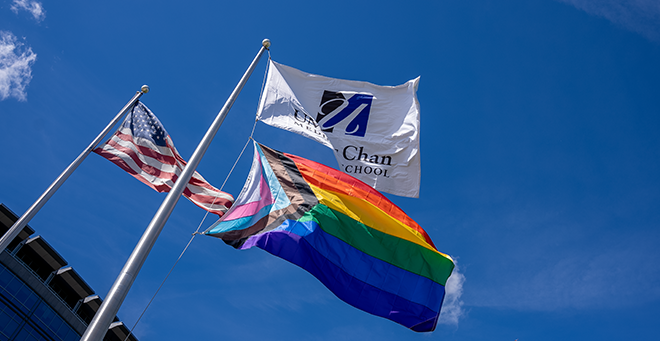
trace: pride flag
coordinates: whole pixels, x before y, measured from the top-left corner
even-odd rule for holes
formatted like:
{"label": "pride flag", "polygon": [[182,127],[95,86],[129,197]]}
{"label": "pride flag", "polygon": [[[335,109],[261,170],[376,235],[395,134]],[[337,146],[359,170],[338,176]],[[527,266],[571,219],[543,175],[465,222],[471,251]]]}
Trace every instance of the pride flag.
{"label": "pride flag", "polygon": [[451,257],[437,251],[427,233],[398,207],[381,194],[366,184],[342,172],[300,157],[276,151],[255,142],[255,154],[247,182],[233,205],[205,234],[219,238],[238,249],[248,249],[255,246],[298,265],[316,277],[340,299],[366,312],[389,319],[415,331],[421,332],[434,331],[445,292],[444,286],[454,267]]}

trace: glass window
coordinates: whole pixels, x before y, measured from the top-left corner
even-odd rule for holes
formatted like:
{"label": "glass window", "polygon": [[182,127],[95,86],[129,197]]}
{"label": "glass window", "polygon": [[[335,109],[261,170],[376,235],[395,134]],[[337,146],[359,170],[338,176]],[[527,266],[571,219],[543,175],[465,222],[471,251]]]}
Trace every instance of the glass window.
{"label": "glass window", "polygon": [[77,334],[70,326],[45,303],[41,303],[34,312],[32,319],[49,333],[49,335],[55,336],[59,339],[64,340],[70,334]]}
{"label": "glass window", "polygon": [[0,278],[3,280],[0,280],[0,292],[15,305],[25,313],[27,313],[34,308],[35,304],[40,300],[36,294],[26,285],[11,272],[7,270],[4,266],[0,266]]}
{"label": "glass window", "polygon": [[82,335],[80,335],[75,332],[71,332],[62,340],[67,341],[79,341]]}
{"label": "glass window", "polygon": [[5,305],[4,302],[0,302],[2,305],[2,311],[0,311],[0,340],[8,340],[16,331],[22,321],[20,317]]}
{"label": "glass window", "polygon": [[18,280],[12,273],[12,277],[8,284],[5,287],[8,292],[13,295],[20,290],[23,285],[22,284],[20,280]]}
{"label": "glass window", "polygon": [[33,316],[37,318],[45,324],[48,325],[52,321],[55,316],[55,315],[51,308],[50,310],[46,304],[40,304],[35,310]]}
{"label": "glass window", "polygon": [[14,295],[20,303],[21,303],[29,310],[31,311],[38,299],[36,295],[30,288],[23,284],[17,293]]}
{"label": "glass window", "polygon": [[12,340],[21,341],[77,341],[80,337],[71,326],[64,321],[57,313],[9,270],[0,264],[0,311],[0,341],[7,341],[14,336]]}
{"label": "glass window", "polygon": [[30,325],[26,324],[22,330],[20,332],[15,339],[15,341],[51,341],[40,334],[33,328]]}
{"label": "glass window", "polygon": [[8,270],[6,270],[4,266],[0,266],[0,286],[5,287],[9,282],[13,276]]}

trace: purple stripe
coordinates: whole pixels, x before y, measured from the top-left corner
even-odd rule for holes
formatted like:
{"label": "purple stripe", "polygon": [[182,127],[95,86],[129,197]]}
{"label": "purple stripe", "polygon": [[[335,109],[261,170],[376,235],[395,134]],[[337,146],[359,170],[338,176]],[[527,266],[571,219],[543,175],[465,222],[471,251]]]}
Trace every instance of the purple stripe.
{"label": "purple stripe", "polygon": [[[413,282],[409,281],[421,277],[365,254],[318,228],[306,226],[310,233],[303,237],[298,234],[278,229],[249,238],[241,248],[244,249],[256,246],[301,267],[316,277],[338,297],[347,303],[366,312],[392,320],[416,331],[434,331],[444,293],[444,287],[434,282],[435,288],[427,288],[436,294],[426,296],[427,304],[416,303],[404,297],[419,297],[415,290],[425,291],[418,286],[427,278]],[[352,272],[363,278],[356,278],[327,258],[334,258],[329,253],[334,253],[336,257],[351,258],[350,267]],[[370,266],[377,266],[381,271],[353,271],[357,268],[365,269]],[[325,256],[310,243],[320,244],[327,243],[329,244],[319,248],[329,255]],[[404,278],[408,283],[392,282],[392,278]],[[345,253],[349,247],[355,254],[349,256]],[[429,308],[425,305],[436,306],[438,311]],[[368,283],[379,283],[381,288]],[[296,230],[303,227],[297,225]],[[347,264],[345,261],[337,264]]]}

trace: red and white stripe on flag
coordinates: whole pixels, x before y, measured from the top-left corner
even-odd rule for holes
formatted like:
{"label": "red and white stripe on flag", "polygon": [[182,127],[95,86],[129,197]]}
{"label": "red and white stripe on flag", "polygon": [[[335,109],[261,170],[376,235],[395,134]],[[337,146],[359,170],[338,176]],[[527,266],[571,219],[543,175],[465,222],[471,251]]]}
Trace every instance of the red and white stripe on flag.
{"label": "red and white stripe on flag", "polygon": [[[150,123],[159,125],[163,133],[164,145],[158,145],[151,137],[144,137],[144,132],[137,134],[132,133],[138,124],[132,120],[139,121],[141,117],[137,117],[135,108],[116,133],[106,142],[93,151],[111,161],[142,182],[159,192],[169,192],[186,164],[185,160],[180,156],[173,144],[170,137],[164,130],[157,119],[153,116],[154,122]],[[230,194],[220,191],[205,180],[196,170],[182,194],[196,205],[212,213],[222,216],[235,200]],[[141,111],[154,115],[141,102],[135,106],[142,106]]]}

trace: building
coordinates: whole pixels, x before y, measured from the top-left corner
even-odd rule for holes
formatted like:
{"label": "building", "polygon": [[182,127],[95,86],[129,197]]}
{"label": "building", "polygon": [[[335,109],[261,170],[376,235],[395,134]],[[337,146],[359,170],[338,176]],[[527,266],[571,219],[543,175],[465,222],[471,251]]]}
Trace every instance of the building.
{"label": "building", "polygon": [[[33,236],[34,230],[27,225],[21,232],[0,255],[0,341],[10,340],[27,341],[78,341],[103,301],[69,264],[65,259],[40,236]],[[137,341],[126,326],[115,317],[115,321],[110,327],[104,341],[124,341],[128,335],[129,341]],[[0,233],[5,234],[19,217],[0,202]]]}

